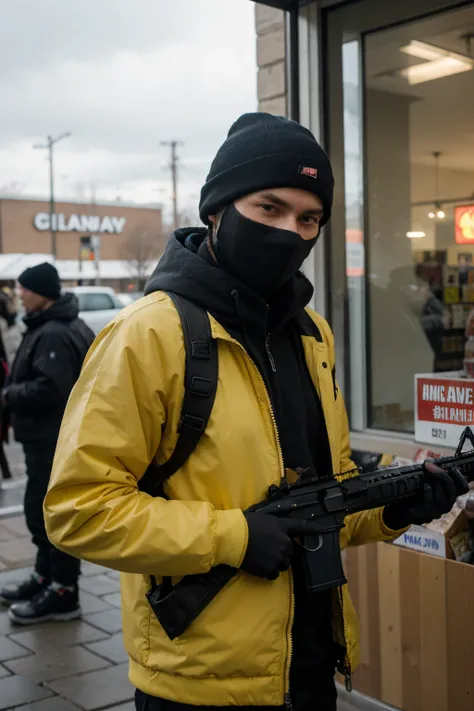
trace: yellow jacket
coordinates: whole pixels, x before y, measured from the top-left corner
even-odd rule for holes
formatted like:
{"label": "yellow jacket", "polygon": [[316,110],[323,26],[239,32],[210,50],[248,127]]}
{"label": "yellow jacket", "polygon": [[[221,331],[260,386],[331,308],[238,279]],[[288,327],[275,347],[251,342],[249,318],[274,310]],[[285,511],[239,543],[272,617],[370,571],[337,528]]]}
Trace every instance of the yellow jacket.
{"label": "yellow jacket", "polygon": [[[150,586],[150,575],[178,577],[205,572],[221,562],[239,568],[247,548],[247,527],[242,510],[263,499],[270,484],[278,484],[282,476],[282,459],[270,402],[261,375],[241,346],[211,317],[212,335],[218,340],[219,384],[211,418],[197,450],[165,486],[169,501],[139,492],[137,484],[157,452],[157,460],[164,463],[174,450],[184,388],[184,343],[178,315],[168,296],[157,291],[123,311],[95,342],[68,405],[63,422],[44,510],[48,535],[57,547],[71,554],[122,571],[122,588],[124,639],[130,658],[130,682],[151,695],[193,705],[282,705],[289,681],[293,603],[291,572],[283,573],[274,583],[240,572],[180,637],[170,642],[144,597]],[[335,398],[332,376],[334,361],[333,336],[325,320],[310,311],[324,339],[303,337],[304,350],[310,373],[323,405],[335,473],[352,471],[347,417],[341,394]],[[333,594],[333,638],[346,649],[345,668],[353,671],[359,660],[359,637],[356,617],[346,586]],[[381,509],[349,516],[341,533],[341,547],[392,538],[395,534],[383,524]]]}

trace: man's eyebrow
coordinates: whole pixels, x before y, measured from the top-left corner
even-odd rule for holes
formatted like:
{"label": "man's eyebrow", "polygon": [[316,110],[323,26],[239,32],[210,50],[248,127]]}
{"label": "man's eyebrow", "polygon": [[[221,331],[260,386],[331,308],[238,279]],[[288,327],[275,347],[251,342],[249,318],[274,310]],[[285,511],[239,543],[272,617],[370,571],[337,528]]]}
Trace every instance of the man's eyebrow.
{"label": "man's eyebrow", "polygon": [[278,205],[286,208],[290,208],[291,206],[285,201],[280,198],[274,194],[270,192],[266,193],[262,193],[261,195],[261,199],[265,199]]}
{"label": "man's eyebrow", "polygon": [[[271,192],[261,193],[260,198],[268,201],[278,205],[285,208],[292,208],[292,206],[288,203]],[[323,216],[323,208],[311,208],[310,209],[304,210],[302,214],[305,216],[311,215],[312,216]]]}
{"label": "man's eyebrow", "polygon": [[306,215],[322,216],[324,212],[322,208],[315,208],[311,209],[305,210],[303,214]]}

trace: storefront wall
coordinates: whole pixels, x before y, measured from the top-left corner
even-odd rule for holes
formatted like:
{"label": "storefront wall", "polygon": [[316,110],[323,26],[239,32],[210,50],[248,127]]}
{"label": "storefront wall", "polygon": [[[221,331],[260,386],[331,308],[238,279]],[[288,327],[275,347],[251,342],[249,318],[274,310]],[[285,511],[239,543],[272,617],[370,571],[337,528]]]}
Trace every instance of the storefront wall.
{"label": "storefront wall", "polygon": [[[101,239],[101,258],[107,260],[143,260],[156,248],[156,256],[162,252],[165,241],[162,225],[161,209],[110,205],[98,205],[57,202],[55,208],[57,219],[57,258],[62,259],[77,259],[79,254],[80,237],[96,233]],[[0,199],[0,252],[5,254],[18,253],[51,253],[51,233],[49,227],[49,202],[19,199]]]}
{"label": "storefront wall", "polygon": [[[333,217],[309,267],[316,286],[315,306],[330,319],[335,335],[338,358],[338,376],[348,403],[354,444],[411,456],[421,445],[414,442],[414,374],[461,370],[466,319],[472,308],[471,270],[474,254],[471,244],[456,244],[456,208],[474,202],[473,137],[469,119],[473,82],[472,61],[469,54],[474,46],[474,3],[437,0],[401,0],[397,3],[380,3],[375,0],[361,0],[331,7],[319,2],[299,9],[299,81],[301,122],[309,126],[329,151],[335,172],[336,192]],[[462,69],[438,77],[428,64],[438,61],[440,47],[462,65]],[[458,288],[457,295],[447,290],[449,278]],[[444,451],[441,441],[435,450]]]}

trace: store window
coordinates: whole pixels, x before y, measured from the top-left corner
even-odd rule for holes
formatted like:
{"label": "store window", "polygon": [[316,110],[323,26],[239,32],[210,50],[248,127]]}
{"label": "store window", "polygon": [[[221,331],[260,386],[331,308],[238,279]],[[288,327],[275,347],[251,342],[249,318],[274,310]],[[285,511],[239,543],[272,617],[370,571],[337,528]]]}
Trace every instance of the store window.
{"label": "store window", "polygon": [[467,337],[474,304],[474,5],[366,36],[364,54],[364,95],[366,182],[365,187],[368,308],[367,339],[369,350],[369,425],[376,428],[412,432],[414,427],[414,374],[421,373],[458,372],[463,369]]}

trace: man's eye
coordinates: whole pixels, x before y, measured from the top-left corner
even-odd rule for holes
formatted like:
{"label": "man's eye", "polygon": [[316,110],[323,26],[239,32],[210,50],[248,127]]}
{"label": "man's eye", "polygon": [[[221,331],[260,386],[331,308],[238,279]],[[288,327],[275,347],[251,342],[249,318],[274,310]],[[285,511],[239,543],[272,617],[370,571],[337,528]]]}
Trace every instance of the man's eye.
{"label": "man's eye", "polygon": [[272,213],[276,211],[276,209],[273,205],[269,204],[262,204],[258,207],[261,207],[264,211],[268,213]]}
{"label": "man's eye", "polygon": [[301,221],[307,226],[315,226],[319,224],[320,217],[310,216],[305,216],[307,217],[303,217]]}

